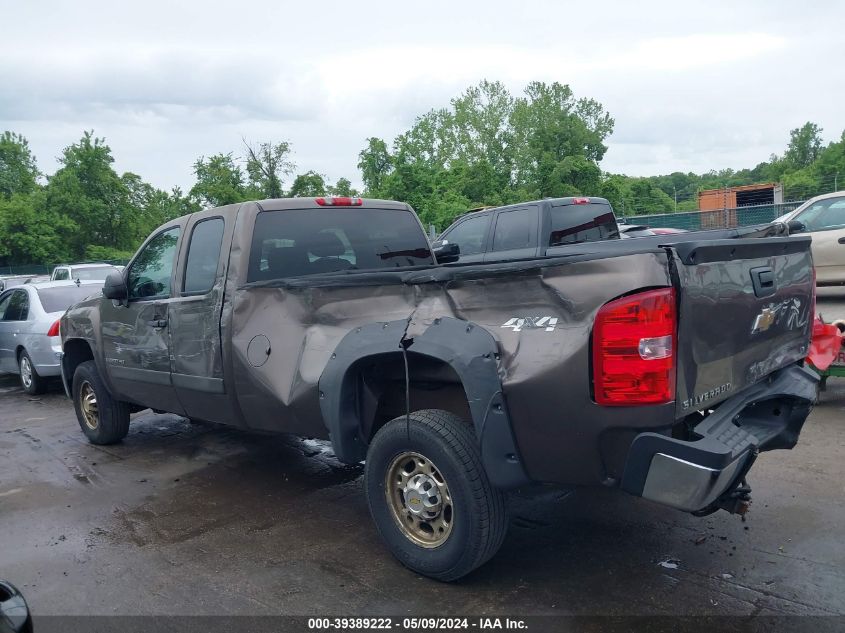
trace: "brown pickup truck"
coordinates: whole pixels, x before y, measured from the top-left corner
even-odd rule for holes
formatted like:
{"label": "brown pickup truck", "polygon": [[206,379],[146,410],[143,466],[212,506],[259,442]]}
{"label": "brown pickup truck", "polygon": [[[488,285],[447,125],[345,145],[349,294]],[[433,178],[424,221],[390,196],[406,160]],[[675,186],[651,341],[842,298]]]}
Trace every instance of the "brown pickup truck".
{"label": "brown pickup truck", "polygon": [[[352,198],[302,198],[244,203],[200,212],[168,222],[150,236],[123,272],[109,277],[100,296],[73,306],[61,320],[62,372],[83,432],[95,444],[118,442],[128,433],[130,412],[147,408],[255,430],[330,438],[337,459],[347,463],[366,461],[364,483],[373,519],[385,542],[401,562],[417,572],[443,580],[459,579],[495,554],[507,531],[506,490],[536,483],[617,488],[687,512],[745,511],[750,498],[746,475],[760,451],[793,446],[816,397],[818,378],[802,365],[810,338],[814,293],[810,239],[777,234],[778,227],[725,230],[555,246],[539,257],[488,263],[438,263],[416,215],[406,203]],[[572,199],[559,199],[554,205],[578,204]]]}

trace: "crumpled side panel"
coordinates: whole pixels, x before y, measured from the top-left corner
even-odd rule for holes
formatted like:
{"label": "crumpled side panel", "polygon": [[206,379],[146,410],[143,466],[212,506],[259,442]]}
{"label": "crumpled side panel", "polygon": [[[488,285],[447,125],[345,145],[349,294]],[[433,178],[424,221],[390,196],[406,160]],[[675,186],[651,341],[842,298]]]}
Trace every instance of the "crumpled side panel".
{"label": "crumpled side panel", "polygon": [[[482,272],[460,278],[439,279],[418,275],[418,281],[365,286],[281,287],[239,287],[231,297],[231,360],[237,396],[247,427],[326,437],[317,384],[339,343],[352,330],[375,323],[407,321],[406,337],[421,338],[438,318],[449,317],[464,320],[489,332],[498,347],[497,370],[517,444],[533,480],[595,483],[609,476],[599,456],[600,435],[606,427],[620,425],[650,428],[671,423],[671,406],[667,418],[653,407],[641,412],[621,411],[597,407],[591,400],[589,341],[594,312],[606,301],[636,289],[670,284],[665,254],[656,252],[562,263],[504,275]],[[264,336],[270,349],[263,363],[258,349]]]}

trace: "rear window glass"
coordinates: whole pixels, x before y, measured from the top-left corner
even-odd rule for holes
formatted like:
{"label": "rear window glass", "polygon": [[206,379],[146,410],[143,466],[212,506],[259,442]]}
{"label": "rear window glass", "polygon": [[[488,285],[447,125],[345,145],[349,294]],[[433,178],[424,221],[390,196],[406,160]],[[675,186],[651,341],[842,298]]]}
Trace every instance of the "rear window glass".
{"label": "rear window glass", "polygon": [[83,281],[87,281],[91,280],[96,281],[104,281],[108,275],[115,272],[119,272],[115,267],[109,266],[102,266],[104,267],[76,268],[72,269],[72,279],[74,280],[78,279]]}
{"label": "rear window glass", "polygon": [[551,208],[550,216],[551,222],[551,228],[549,246],[554,246],[619,238],[619,231],[611,208],[606,204],[591,204],[555,206]]}
{"label": "rear window glass", "polygon": [[99,293],[102,287],[98,284],[85,284],[80,286],[74,285],[36,289],[43,308],[46,313],[64,311],[73,304],[77,303],[90,296]]}
{"label": "rear window glass", "polygon": [[398,210],[350,208],[328,209],[319,209],[266,211],[259,213],[256,219],[251,248],[247,282],[351,270],[380,269],[433,264],[429,244],[416,219],[410,212]]}

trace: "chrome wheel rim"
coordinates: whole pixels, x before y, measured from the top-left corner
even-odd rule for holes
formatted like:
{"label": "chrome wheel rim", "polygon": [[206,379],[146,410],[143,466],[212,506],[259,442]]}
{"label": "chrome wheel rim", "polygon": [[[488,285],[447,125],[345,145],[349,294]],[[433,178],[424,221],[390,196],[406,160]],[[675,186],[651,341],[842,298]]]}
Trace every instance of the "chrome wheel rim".
{"label": "chrome wheel rim", "polygon": [[23,386],[27,389],[31,388],[33,380],[33,370],[29,358],[26,356],[22,356],[20,362],[20,373]]}
{"label": "chrome wheel rim", "polygon": [[395,457],[388,467],[385,482],[385,491],[392,516],[403,534],[414,543],[425,548],[435,548],[445,543],[451,533],[454,515],[452,501],[447,482],[433,462],[418,452],[403,452]]}
{"label": "chrome wheel rim", "polygon": [[79,396],[80,408],[85,425],[92,430],[96,430],[99,424],[98,407],[96,395],[93,388],[89,382],[85,380],[80,387]]}

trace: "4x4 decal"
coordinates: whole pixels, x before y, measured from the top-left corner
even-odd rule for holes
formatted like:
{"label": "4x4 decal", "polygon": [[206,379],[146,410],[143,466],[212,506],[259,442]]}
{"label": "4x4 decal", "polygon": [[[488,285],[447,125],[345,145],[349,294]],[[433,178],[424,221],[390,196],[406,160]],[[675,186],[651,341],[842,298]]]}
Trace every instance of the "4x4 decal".
{"label": "4x4 decal", "polygon": [[499,327],[506,328],[512,328],[514,332],[518,332],[524,329],[543,329],[547,332],[554,331],[558,321],[558,317],[546,316],[540,317],[515,317],[511,318]]}

